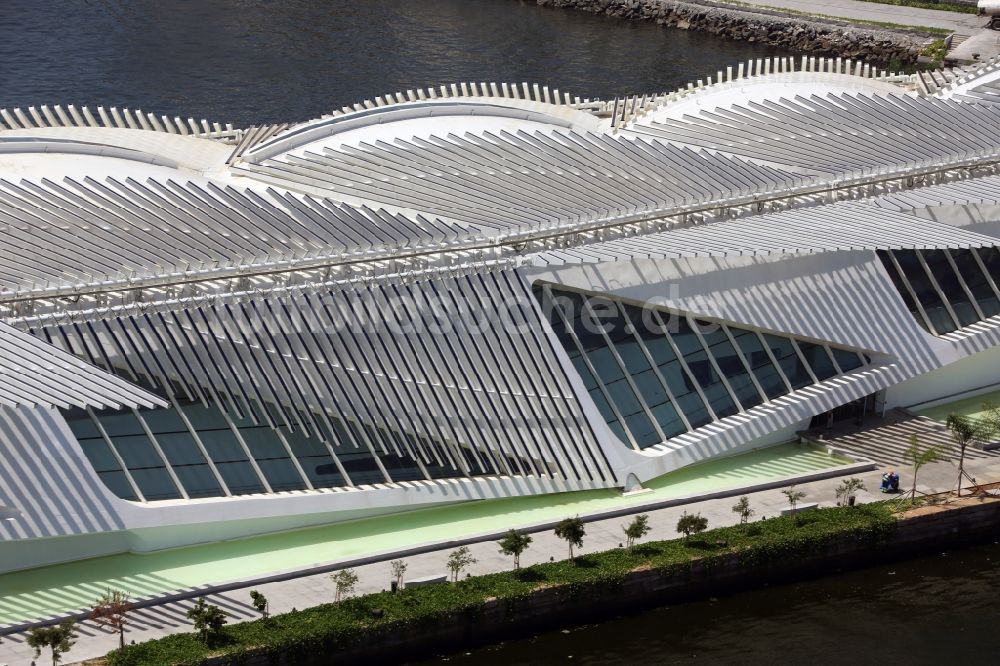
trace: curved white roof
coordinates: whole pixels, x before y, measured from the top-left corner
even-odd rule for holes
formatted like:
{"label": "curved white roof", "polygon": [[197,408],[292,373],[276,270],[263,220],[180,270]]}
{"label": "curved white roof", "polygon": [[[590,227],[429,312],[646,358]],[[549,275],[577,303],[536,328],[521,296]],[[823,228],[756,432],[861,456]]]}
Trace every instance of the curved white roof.
{"label": "curved white roof", "polygon": [[915,247],[972,247],[990,242],[980,234],[864,204],[817,205],[871,194],[922,178],[971,177],[1000,153],[1000,117],[990,104],[915,96],[846,62],[828,60],[802,73],[776,61],[747,69],[753,76],[679,92],[595,103],[537,87],[486,84],[401,93],[303,123],[236,130],[207,122],[184,121],[114,110],[93,113],[58,107],[0,113],[0,317],[26,326],[61,316],[104,316],[114,312],[154,312],[162,304],[205,303],[207,299],[389,284],[535,264],[585,261],[594,256],[680,256]]}

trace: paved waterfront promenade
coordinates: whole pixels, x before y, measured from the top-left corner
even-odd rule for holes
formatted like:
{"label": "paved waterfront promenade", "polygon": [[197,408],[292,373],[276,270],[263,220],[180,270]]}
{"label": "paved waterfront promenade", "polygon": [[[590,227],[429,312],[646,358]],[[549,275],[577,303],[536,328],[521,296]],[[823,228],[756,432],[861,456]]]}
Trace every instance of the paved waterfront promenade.
{"label": "paved waterfront promenade", "polygon": [[891,5],[855,0],[746,0],[739,3],[743,5],[753,5],[761,8],[790,10],[794,12],[859,21],[896,24],[904,26],[911,26],[936,28],[967,35],[977,31],[988,23],[988,19],[974,14]]}
{"label": "paved waterfront promenade", "polygon": [[[270,599],[273,614],[333,601],[334,590],[328,575],[323,574],[255,586]],[[678,517],[685,511],[697,511],[708,517],[710,526],[722,526],[736,522],[737,518],[730,509],[735,499],[728,497],[684,506],[676,506],[648,512],[653,530],[648,540],[676,538],[675,527]],[[137,611],[127,638],[136,642],[191,629],[184,615],[193,602],[185,601]],[[99,630],[87,621],[79,625],[79,640],[67,660],[72,662],[99,657],[117,645],[117,637]],[[621,528],[629,518],[614,518],[588,524],[583,553],[616,548],[623,540]],[[547,531],[534,535],[534,542],[522,559],[524,565],[567,557],[565,544]],[[256,614],[249,604],[249,588],[209,596],[209,600],[225,609],[233,622],[254,618]],[[451,548],[446,546],[442,550],[405,558],[409,566],[407,578],[415,578],[446,573],[445,561]],[[471,549],[478,562],[469,570],[473,575],[511,568],[511,560],[499,554],[495,542],[472,544]],[[357,590],[359,594],[387,589],[391,577],[387,561],[357,567],[360,580]],[[920,488],[927,492],[944,490],[954,485],[955,467],[950,463],[939,463],[922,470]],[[34,654],[26,645],[22,633],[4,637],[0,649],[0,664],[29,664]],[[788,504],[778,488],[749,494],[756,513],[755,519],[775,516]],[[804,502],[834,503],[834,489],[842,479],[834,478],[799,485],[808,494]],[[980,482],[1000,480],[1000,456],[992,456],[974,460],[966,467]],[[858,474],[875,493],[859,493],[859,500],[882,499],[877,491],[880,470]],[[902,472],[904,486],[911,481],[905,468]]]}

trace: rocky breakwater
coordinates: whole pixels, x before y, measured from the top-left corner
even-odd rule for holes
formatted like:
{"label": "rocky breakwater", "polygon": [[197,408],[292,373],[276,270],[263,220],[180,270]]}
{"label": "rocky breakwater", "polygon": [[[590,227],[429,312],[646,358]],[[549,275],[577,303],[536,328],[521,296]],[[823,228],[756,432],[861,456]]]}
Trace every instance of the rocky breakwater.
{"label": "rocky breakwater", "polygon": [[703,31],[731,39],[758,43],[825,56],[842,57],[895,66],[916,62],[921,51],[933,38],[928,34],[856,24],[842,20],[784,14],[778,10],[701,2],[684,2],[673,0],[537,0],[538,5],[569,8],[630,19],[654,21],[662,26]]}

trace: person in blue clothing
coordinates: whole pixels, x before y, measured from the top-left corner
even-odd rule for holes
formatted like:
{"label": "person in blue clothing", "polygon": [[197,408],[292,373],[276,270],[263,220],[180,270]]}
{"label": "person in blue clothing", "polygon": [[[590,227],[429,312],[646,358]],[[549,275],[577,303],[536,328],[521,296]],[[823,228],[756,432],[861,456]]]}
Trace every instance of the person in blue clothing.
{"label": "person in blue clothing", "polygon": [[898,473],[893,470],[888,471],[883,473],[880,488],[881,492],[886,493],[894,493],[899,491],[899,483],[900,481]]}

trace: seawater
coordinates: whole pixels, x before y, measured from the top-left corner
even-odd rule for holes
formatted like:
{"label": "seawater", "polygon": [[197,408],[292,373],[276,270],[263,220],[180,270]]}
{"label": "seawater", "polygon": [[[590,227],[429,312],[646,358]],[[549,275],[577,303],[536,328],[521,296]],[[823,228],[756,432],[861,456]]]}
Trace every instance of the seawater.
{"label": "seawater", "polygon": [[747,59],[787,55],[784,51],[698,33],[562,9],[541,7],[527,0],[31,0],[4,0],[0,5],[0,108],[60,103],[129,107],[174,116],[201,118],[240,125],[305,120],[337,108],[387,93],[460,81],[533,82],[589,98],[669,90]]}
{"label": "seawater", "polygon": [[427,662],[455,666],[548,666],[555,664],[586,666],[650,665],[821,666],[871,665],[944,666],[1000,663],[1000,544],[992,544],[843,573],[834,571],[827,577],[798,583],[758,589],[695,603],[665,607],[599,624],[576,627]]}

